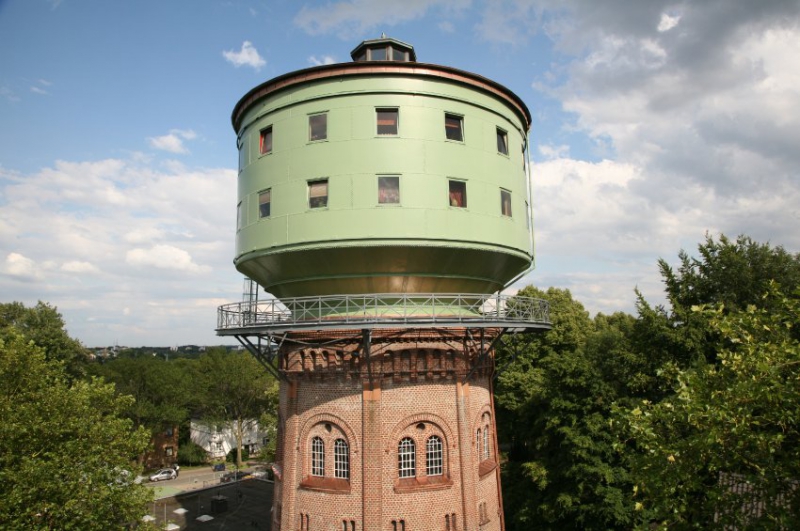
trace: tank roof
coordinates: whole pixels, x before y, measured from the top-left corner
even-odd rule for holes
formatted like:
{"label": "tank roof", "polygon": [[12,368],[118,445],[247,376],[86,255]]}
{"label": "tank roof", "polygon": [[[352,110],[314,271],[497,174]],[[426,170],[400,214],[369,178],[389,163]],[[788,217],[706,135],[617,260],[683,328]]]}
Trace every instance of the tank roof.
{"label": "tank roof", "polygon": [[[366,52],[363,57],[360,55],[368,49],[380,48],[383,45],[388,45],[396,50],[409,53],[409,54],[399,61],[412,62],[416,62],[416,55],[413,46],[409,44],[382,34],[380,38],[363,41],[350,52],[352,60],[357,62],[370,60],[374,61],[378,59],[367,58]],[[397,60],[389,57],[381,60]]]}

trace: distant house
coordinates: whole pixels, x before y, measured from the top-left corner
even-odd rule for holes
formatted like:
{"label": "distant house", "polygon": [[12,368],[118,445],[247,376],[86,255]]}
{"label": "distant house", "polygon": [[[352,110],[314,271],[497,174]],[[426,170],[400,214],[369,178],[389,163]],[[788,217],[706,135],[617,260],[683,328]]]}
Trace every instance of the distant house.
{"label": "distant house", "polygon": [[171,466],[177,462],[178,440],[178,425],[165,427],[165,429],[154,434],[151,440],[153,449],[144,455],[144,466],[149,469],[160,468]]}
{"label": "distant house", "polygon": [[[237,443],[232,424],[228,423],[217,426],[210,426],[198,420],[192,420],[190,424],[190,437],[191,441],[203,448],[207,453],[210,459],[218,459],[223,458],[232,450],[236,448]],[[268,435],[266,431],[262,432],[259,424],[255,419],[245,423],[242,445],[244,449],[251,455],[258,453],[268,440]]]}

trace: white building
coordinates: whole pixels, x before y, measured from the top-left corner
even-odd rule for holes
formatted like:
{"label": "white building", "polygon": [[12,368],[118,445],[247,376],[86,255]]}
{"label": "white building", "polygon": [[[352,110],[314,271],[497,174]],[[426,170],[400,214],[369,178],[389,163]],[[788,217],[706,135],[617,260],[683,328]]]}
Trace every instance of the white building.
{"label": "white building", "polygon": [[[217,459],[224,458],[232,450],[236,448],[237,444],[233,422],[229,422],[215,426],[206,424],[198,420],[192,420],[190,424],[190,440],[203,448],[211,459]],[[262,432],[257,419],[244,422],[242,447],[251,455],[258,453],[268,440],[268,435],[267,431]]]}

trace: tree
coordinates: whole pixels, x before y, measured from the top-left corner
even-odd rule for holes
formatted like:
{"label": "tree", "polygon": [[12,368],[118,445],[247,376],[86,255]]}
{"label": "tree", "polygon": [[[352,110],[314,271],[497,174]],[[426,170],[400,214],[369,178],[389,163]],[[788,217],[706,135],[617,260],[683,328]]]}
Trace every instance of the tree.
{"label": "tree", "polygon": [[644,401],[634,407],[620,408],[618,412],[626,439],[621,445],[630,457],[630,468],[635,481],[635,498],[639,528],[648,529],[656,522],[660,528],[791,529],[800,527],[800,491],[796,484],[800,476],[800,343],[797,338],[800,325],[800,303],[797,297],[783,296],[774,282],[760,305],[730,310],[721,304],[695,307],[696,319],[705,322],[718,339],[714,346],[716,357],[714,362],[702,362],[692,367],[682,368],[673,363],[664,365],[661,376],[674,390],[674,394],[656,403]]}
{"label": "tree", "polygon": [[131,396],[135,398],[125,410],[125,415],[133,421],[135,426],[145,427],[152,435],[164,431],[167,427],[183,425],[188,419],[190,406],[197,402],[196,391],[192,391],[191,385],[190,360],[168,361],[150,355],[133,358],[120,358],[93,366],[93,371],[115,385],[118,394]]}
{"label": "tree", "polygon": [[122,414],[133,399],[116,395],[112,386],[95,379],[72,381],[67,377],[63,362],[48,358],[44,349],[17,331],[6,328],[0,341],[0,484],[0,527],[7,529],[110,529],[140,521],[152,496],[151,490],[132,481],[139,471],[131,463],[131,458],[144,450],[150,436],[144,429],[136,429]]}
{"label": "tree", "polygon": [[591,320],[582,305],[573,299],[569,291],[551,288],[544,292],[528,286],[519,295],[548,299],[551,306],[552,329],[545,334],[511,339],[508,346],[498,352],[498,362],[501,367],[516,353],[516,360],[499,376],[496,397],[500,437],[512,437],[512,449],[504,469],[504,505],[510,529],[554,528],[605,529],[625,526],[631,519],[625,493],[630,486],[625,468],[614,448],[615,441],[608,427],[607,421],[613,401],[642,385],[642,361],[630,349],[627,339],[634,318],[625,314],[601,315]]}
{"label": "tree", "polygon": [[35,307],[27,308],[19,302],[5,303],[0,303],[0,338],[9,338],[11,335],[21,333],[37,346],[43,349],[47,359],[63,361],[69,375],[73,377],[80,377],[85,375],[85,365],[88,360],[88,352],[78,341],[70,337],[65,329],[63,318],[56,308],[40,301]]}
{"label": "tree", "polygon": [[201,411],[205,421],[210,424],[231,426],[237,441],[237,466],[241,467],[244,432],[258,421],[264,412],[275,410],[277,405],[277,384],[270,374],[248,353],[242,352],[228,353],[224,348],[212,348],[198,360],[198,382],[203,390],[201,401]]}

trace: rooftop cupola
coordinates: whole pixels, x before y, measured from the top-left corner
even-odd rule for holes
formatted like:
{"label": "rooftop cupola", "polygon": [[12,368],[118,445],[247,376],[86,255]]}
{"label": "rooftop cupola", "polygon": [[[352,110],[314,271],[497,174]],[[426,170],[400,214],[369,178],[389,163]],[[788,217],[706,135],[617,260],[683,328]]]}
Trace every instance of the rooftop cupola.
{"label": "rooftop cupola", "polygon": [[401,41],[387,37],[383,33],[379,39],[367,40],[360,43],[350,54],[354,62],[379,61],[412,62],[416,62],[416,55],[412,46]]}

